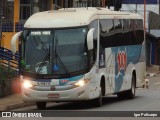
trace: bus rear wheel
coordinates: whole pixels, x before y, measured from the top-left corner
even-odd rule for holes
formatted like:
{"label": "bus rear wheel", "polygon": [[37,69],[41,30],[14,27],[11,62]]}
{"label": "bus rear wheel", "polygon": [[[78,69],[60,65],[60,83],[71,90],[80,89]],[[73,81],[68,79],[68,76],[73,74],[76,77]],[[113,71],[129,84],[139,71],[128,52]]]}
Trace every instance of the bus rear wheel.
{"label": "bus rear wheel", "polygon": [[131,88],[128,90],[123,92],[117,93],[118,98],[123,99],[133,99],[135,97],[136,83],[136,79],[134,74],[132,75]]}
{"label": "bus rear wheel", "polygon": [[37,109],[42,110],[46,108],[46,102],[36,102],[37,108]]}
{"label": "bus rear wheel", "polygon": [[125,92],[128,92],[126,93],[128,97],[128,99],[133,99],[135,97],[136,83],[136,78],[135,77],[137,76],[133,75],[132,74],[132,78],[131,89]]}

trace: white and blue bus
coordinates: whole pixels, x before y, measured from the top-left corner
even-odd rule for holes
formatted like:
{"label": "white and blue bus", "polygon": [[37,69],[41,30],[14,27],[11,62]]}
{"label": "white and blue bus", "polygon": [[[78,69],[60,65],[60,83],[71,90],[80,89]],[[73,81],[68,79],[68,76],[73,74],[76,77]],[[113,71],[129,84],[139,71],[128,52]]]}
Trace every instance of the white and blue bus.
{"label": "white and blue bus", "polygon": [[70,8],[66,9],[62,9],[37,13],[31,16],[25,23],[23,32],[18,33],[12,38],[14,38],[12,42],[13,46],[17,38],[20,36],[20,49],[21,53],[20,72],[22,84],[22,96],[24,101],[36,101],[38,109],[45,109],[47,102],[51,101],[55,102],[82,101],[88,101],[94,103],[93,105],[98,106],[102,106],[102,97],[112,94],[117,94],[118,97],[123,98],[129,98],[131,99],[135,97],[135,89],[140,86],[144,85],[146,65],[145,58],[145,40],[143,28],[143,21],[140,15],[110,10],[105,8]]}

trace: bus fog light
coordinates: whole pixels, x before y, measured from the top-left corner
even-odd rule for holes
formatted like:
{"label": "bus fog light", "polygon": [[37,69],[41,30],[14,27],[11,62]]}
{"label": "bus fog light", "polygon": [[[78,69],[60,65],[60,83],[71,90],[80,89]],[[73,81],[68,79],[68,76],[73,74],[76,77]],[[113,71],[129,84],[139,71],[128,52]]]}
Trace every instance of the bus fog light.
{"label": "bus fog light", "polygon": [[27,89],[28,88],[34,87],[33,86],[30,81],[27,80],[23,82],[23,87]]}

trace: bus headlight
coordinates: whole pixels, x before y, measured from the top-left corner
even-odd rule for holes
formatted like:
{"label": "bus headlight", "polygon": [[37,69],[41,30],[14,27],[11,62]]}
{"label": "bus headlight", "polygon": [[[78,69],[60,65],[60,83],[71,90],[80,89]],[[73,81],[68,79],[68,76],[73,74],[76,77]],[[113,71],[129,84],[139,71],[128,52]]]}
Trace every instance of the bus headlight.
{"label": "bus headlight", "polygon": [[78,81],[74,84],[77,86],[81,87],[88,83],[88,80],[82,79]]}
{"label": "bus headlight", "polygon": [[27,80],[23,82],[23,87],[27,89],[33,87],[33,86],[30,81]]}

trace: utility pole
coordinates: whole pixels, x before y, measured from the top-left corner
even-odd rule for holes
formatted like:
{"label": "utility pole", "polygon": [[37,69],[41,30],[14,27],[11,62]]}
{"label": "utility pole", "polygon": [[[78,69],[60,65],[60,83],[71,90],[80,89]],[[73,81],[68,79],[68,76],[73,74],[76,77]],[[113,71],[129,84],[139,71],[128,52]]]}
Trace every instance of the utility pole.
{"label": "utility pole", "polygon": [[[146,0],[144,0],[144,35],[145,47],[146,48]],[[147,51],[145,48],[145,58],[147,58]]]}
{"label": "utility pole", "polygon": [[144,0],[144,33],[146,39],[146,0]]}

